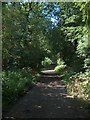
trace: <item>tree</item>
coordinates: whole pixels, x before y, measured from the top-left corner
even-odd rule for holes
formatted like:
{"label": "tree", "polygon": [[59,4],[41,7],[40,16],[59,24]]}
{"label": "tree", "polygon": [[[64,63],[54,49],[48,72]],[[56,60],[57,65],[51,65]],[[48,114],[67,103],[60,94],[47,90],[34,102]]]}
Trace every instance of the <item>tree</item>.
{"label": "tree", "polygon": [[[42,12],[43,4],[31,3],[23,3],[19,2],[21,3],[3,3],[3,40],[3,67],[5,68],[15,67],[22,67],[20,68],[27,66],[36,67],[41,64],[41,62],[48,50],[48,47],[46,38],[44,34],[44,32],[48,26],[46,18],[45,20]],[[33,7],[34,9],[31,8]]]}

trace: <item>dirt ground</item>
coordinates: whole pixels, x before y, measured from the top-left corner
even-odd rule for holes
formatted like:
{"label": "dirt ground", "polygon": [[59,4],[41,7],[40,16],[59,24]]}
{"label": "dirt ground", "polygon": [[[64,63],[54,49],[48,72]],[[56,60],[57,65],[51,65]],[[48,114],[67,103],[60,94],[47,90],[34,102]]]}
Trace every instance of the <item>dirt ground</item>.
{"label": "dirt ground", "polygon": [[31,90],[27,92],[27,94],[23,97],[13,106],[11,110],[7,112],[7,113],[4,117],[4,119],[15,119],[15,120],[23,118],[25,120],[28,118],[88,118],[89,116],[88,110],[78,101],[70,96],[68,96],[66,88],[63,82],[64,81],[57,75],[55,76],[51,75],[44,75],[40,77],[40,79],[34,86]]}

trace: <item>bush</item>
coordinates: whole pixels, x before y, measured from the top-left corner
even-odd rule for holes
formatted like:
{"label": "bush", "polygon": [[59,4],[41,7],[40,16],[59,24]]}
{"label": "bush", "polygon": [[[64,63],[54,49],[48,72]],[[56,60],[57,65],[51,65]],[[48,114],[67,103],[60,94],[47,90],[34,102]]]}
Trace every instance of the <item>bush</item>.
{"label": "bush", "polygon": [[42,64],[44,67],[48,67],[52,62],[52,60],[50,58],[46,57],[45,58],[43,62],[42,60]]}
{"label": "bush", "polygon": [[76,74],[76,72],[70,67],[69,67],[66,69],[65,70],[63,73],[63,79],[66,84],[69,84],[67,83],[71,82],[70,77]]}
{"label": "bush", "polygon": [[54,70],[57,72],[62,72],[66,67],[66,65],[59,65],[57,66],[56,66]]}
{"label": "bush", "polygon": [[90,101],[90,71],[87,71],[84,73],[81,72],[74,75],[69,78],[71,82],[68,82],[67,87],[68,93],[74,97],[81,98],[81,99]]}
{"label": "bush", "polygon": [[64,61],[60,58],[58,58],[57,61],[57,66],[53,69],[57,72],[61,72],[60,73],[62,72],[63,74],[64,69],[65,71],[66,66]]}
{"label": "bush", "polygon": [[58,59],[57,60],[57,65],[64,65],[66,63],[60,58]]}
{"label": "bush", "polygon": [[26,91],[36,79],[36,76],[32,76],[31,71],[31,69],[29,68],[22,68],[24,69],[20,69],[12,71],[3,71],[2,74],[2,93],[3,103],[4,107],[6,104],[6,106],[14,102],[15,101],[16,101],[20,94]]}

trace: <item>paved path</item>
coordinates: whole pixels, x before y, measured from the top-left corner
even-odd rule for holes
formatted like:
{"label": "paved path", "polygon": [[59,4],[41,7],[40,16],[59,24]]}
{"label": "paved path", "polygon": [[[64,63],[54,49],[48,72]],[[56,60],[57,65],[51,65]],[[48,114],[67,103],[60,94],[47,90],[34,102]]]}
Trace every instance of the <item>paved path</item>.
{"label": "paved path", "polygon": [[42,75],[39,82],[37,82],[33,88],[22,98],[16,103],[11,110],[7,113],[6,118],[11,118],[16,120],[22,118],[25,120],[28,118],[86,118],[88,116],[88,112],[81,104],[80,106],[80,102],[77,101],[71,97],[67,95],[66,87],[65,86],[63,82],[60,78],[59,76]]}

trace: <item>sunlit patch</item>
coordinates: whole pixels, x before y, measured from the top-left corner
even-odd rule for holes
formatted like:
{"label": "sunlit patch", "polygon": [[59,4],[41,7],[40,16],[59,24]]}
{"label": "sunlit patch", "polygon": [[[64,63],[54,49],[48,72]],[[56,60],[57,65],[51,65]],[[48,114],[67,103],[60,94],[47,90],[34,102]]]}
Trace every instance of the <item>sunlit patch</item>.
{"label": "sunlit patch", "polygon": [[4,119],[10,120],[8,119],[13,120],[16,118],[12,117],[5,117]]}
{"label": "sunlit patch", "polygon": [[70,98],[74,98],[74,96],[70,96],[68,95],[65,97]]}
{"label": "sunlit patch", "polygon": [[81,109],[84,107],[80,106],[80,110]]}
{"label": "sunlit patch", "polygon": [[46,95],[51,96],[52,96],[52,93],[50,93]]}
{"label": "sunlit patch", "polygon": [[71,108],[71,106],[66,106],[69,108]]}
{"label": "sunlit patch", "polygon": [[42,106],[40,105],[35,105],[36,108],[42,108]]}
{"label": "sunlit patch", "polygon": [[59,105],[57,108],[61,108]]}
{"label": "sunlit patch", "polygon": [[63,93],[60,93],[61,96],[66,96],[67,98],[67,94]]}

